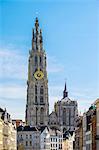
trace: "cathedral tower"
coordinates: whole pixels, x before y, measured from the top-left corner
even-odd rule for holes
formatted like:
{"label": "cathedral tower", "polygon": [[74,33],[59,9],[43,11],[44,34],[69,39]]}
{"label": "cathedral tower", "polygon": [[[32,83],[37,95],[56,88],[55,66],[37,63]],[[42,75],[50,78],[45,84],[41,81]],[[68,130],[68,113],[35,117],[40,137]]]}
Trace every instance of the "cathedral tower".
{"label": "cathedral tower", "polygon": [[26,113],[26,121],[27,125],[34,126],[38,126],[47,125],[48,123],[49,109],[48,92],[48,81],[47,77],[46,62],[46,56],[45,52],[43,48],[43,43],[42,32],[40,28],[39,30],[39,25],[38,18],[36,18],[35,24],[35,28],[33,29],[32,40],[32,48],[29,54],[28,69],[28,73],[27,90],[27,96]]}

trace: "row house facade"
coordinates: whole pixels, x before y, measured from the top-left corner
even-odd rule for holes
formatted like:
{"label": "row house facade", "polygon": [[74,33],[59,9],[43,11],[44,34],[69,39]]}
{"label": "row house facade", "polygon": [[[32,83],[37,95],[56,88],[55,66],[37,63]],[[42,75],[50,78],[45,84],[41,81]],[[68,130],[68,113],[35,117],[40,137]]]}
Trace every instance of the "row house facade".
{"label": "row house facade", "polygon": [[13,124],[9,114],[7,113],[6,108],[4,111],[1,107],[0,110],[0,150],[16,150],[17,146],[16,145],[16,130],[14,124]]}
{"label": "row house facade", "polygon": [[75,132],[71,131],[66,131],[65,133],[64,131],[63,138],[62,150],[74,150],[74,146],[75,146],[74,142],[75,138]]}
{"label": "row house facade", "polygon": [[76,124],[75,135],[75,142],[76,140],[75,145],[75,150],[83,150],[83,126],[82,128],[83,122],[83,116],[79,116],[76,120]]}
{"label": "row house facade", "polygon": [[17,129],[17,146],[18,150],[62,150],[62,148],[63,136],[61,131],[55,128],[50,128],[47,126],[38,127],[24,126],[19,126]]}
{"label": "row house facade", "polygon": [[99,99],[98,99],[89,107],[88,111],[85,112],[84,111],[83,116],[79,116],[77,120],[76,121],[75,139],[75,150],[98,150],[99,148]]}

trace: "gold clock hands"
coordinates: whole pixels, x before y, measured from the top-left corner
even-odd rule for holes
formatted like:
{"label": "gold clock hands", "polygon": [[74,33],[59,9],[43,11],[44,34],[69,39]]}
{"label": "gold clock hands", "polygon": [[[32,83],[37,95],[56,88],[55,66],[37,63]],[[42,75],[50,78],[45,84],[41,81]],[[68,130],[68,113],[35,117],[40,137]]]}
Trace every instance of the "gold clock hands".
{"label": "gold clock hands", "polygon": [[34,74],[34,76],[35,78],[40,80],[41,79],[45,76],[44,75],[42,71],[40,71],[39,67],[38,69]]}

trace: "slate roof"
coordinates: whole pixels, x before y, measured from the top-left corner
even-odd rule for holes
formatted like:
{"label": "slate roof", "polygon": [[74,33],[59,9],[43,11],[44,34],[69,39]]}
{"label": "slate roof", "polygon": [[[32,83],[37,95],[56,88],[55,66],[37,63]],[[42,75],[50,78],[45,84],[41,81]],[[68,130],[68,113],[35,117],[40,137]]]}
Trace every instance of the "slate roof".
{"label": "slate roof", "polygon": [[0,107],[0,112],[4,112],[5,111],[1,108]]}
{"label": "slate roof", "polygon": [[39,130],[35,127],[27,126],[22,126],[22,125],[18,127],[17,130],[18,131],[37,131]]}

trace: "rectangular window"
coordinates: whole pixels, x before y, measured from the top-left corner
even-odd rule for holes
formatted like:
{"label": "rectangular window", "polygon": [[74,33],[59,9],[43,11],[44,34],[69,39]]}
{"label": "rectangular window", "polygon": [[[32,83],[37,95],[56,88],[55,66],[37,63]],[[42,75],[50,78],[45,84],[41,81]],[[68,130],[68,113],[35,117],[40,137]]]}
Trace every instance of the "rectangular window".
{"label": "rectangular window", "polygon": [[32,146],[32,141],[30,141],[30,146]]}
{"label": "rectangular window", "polygon": [[28,137],[28,135],[26,135],[26,140]]}
{"label": "rectangular window", "polygon": [[26,146],[28,146],[28,141],[26,141]]}

